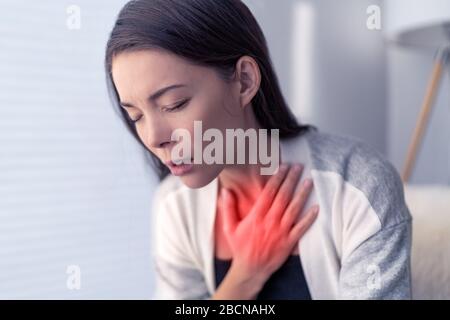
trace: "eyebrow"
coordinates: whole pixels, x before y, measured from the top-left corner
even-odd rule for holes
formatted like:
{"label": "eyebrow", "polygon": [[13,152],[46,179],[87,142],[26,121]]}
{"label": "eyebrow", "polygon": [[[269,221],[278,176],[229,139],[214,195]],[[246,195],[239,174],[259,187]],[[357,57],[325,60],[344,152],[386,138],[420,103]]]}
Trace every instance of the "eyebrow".
{"label": "eyebrow", "polygon": [[[186,85],[182,84],[174,84],[176,85],[171,85],[164,88],[158,90],[154,93],[149,96],[147,100],[153,102],[155,101],[168,92],[168,91],[184,87],[186,87]],[[135,108],[135,106],[130,103],[124,102],[120,102],[120,105],[124,108]]]}

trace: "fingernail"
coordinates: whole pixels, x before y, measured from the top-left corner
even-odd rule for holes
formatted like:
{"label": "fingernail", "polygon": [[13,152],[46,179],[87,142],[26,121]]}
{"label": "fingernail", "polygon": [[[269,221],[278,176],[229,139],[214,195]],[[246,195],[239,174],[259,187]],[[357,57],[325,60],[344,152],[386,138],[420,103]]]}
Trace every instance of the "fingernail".
{"label": "fingernail", "polygon": [[301,171],[303,167],[301,164],[295,164],[294,166],[294,170],[297,172]]}
{"label": "fingernail", "polygon": [[281,170],[282,172],[287,170],[289,166],[290,165],[286,163],[282,163],[284,164],[281,164],[280,168],[280,172]]}

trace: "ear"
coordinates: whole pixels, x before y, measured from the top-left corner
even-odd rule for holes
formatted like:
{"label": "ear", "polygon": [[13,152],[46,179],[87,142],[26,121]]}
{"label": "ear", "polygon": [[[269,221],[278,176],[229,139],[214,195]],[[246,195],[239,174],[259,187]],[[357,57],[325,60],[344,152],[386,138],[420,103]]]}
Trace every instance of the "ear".
{"label": "ear", "polygon": [[258,63],[250,56],[243,56],[237,61],[235,73],[239,88],[240,106],[243,108],[250,104],[252,100],[258,91],[260,87],[261,81],[261,75]]}

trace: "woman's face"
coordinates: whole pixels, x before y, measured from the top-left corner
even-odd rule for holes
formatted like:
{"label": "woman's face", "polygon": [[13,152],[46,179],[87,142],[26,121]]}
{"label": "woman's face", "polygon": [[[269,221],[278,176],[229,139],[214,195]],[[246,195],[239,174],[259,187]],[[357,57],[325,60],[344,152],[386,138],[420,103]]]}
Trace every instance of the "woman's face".
{"label": "woman's face", "polygon": [[[245,119],[239,93],[239,86],[233,81],[225,81],[214,69],[191,64],[187,61],[175,55],[159,50],[144,50],[121,53],[114,57],[112,65],[112,77],[119,95],[121,105],[135,123],[138,135],[147,148],[164,163],[171,161],[172,150],[179,142],[172,140],[172,133],[177,129],[184,129],[190,132],[192,161],[194,155],[194,121],[202,121],[202,132],[212,128],[219,129],[225,138],[225,129],[245,128]],[[223,168],[224,164],[214,164],[208,165],[203,160],[201,164],[193,164],[192,168],[180,176],[184,184],[192,188],[199,188],[206,185],[219,175]],[[211,142],[209,142],[202,142],[202,149]]]}

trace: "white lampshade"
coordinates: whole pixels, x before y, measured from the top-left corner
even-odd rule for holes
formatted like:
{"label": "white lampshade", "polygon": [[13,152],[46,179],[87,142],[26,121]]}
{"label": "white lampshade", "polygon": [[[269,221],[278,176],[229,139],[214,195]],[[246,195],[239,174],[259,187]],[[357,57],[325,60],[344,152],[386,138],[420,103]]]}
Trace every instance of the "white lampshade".
{"label": "white lampshade", "polygon": [[450,0],[387,0],[384,2],[385,22],[384,30],[388,39],[406,45],[413,45],[429,47],[439,47],[450,43]]}

